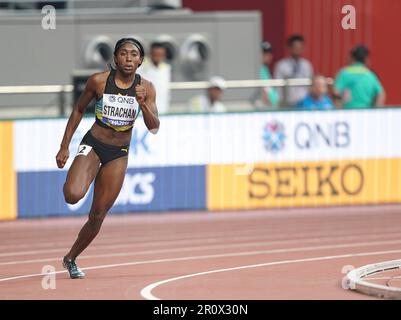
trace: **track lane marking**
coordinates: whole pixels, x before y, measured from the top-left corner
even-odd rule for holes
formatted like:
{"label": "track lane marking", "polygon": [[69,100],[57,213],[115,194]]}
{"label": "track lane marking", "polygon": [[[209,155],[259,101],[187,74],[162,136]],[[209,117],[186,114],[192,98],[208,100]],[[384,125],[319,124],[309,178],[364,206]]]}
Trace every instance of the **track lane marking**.
{"label": "track lane marking", "polygon": [[[124,257],[128,256],[154,254],[167,253],[171,253],[219,249],[265,246],[281,244],[306,243],[311,243],[315,242],[319,243],[323,242],[321,238],[310,238],[312,239],[298,240],[272,241],[262,242],[255,242],[231,244],[221,244],[206,246],[196,246],[176,248],[169,249],[149,250],[133,252],[124,252],[108,254],[86,255],[81,256],[78,260],[84,260],[96,258]],[[327,249],[368,246],[381,245],[397,244],[401,243],[401,240],[387,240],[385,241],[363,242],[348,244],[338,244],[313,247],[300,247],[303,248],[311,248],[306,250]],[[33,263],[59,261],[61,257],[55,257],[52,258],[24,260],[0,262],[0,266],[9,265],[19,265]],[[290,250],[294,249],[298,251],[300,248],[279,248],[277,249],[270,249],[271,253],[281,253],[282,250]],[[292,251],[284,251],[288,253]]]}
{"label": "track lane marking", "polygon": [[[360,236],[350,236],[338,235],[327,237],[284,240],[274,240],[274,238],[259,236],[248,236],[234,237],[230,238],[230,241],[263,239],[268,239],[271,244],[308,242],[321,241],[327,241],[340,238],[341,240],[366,239],[375,239],[388,238],[386,234],[378,234],[380,235]],[[146,243],[129,243],[110,245],[95,245],[89,249],[95,250],[126,248],[148,246],[155,247],[162,245],[171,245],[183,243],[185,244],[194,243],[201,243],[206,242],[211,243],[223,240],[220,238],[208,238],[206,239],[183,240],[169,241],[161,241]],[[48,253],[58,253],[63,252],[66,248],[56,248],[58,249],[38,250],[24,251],[5,253],[0,253],[0,258],[15,256]],[[0,265],[10,263],[12,262],[2,261]],[[395,233],[393,237],[399,238],[399,233]],[[49,261],[50,258],[47,258],[42,261]]]}
{"label": "track lane marking", "polygon": [[286,260],[256,264],[234,267],[230,268],[218,269],[195,273],[167,279],[160,281],[152,283],[145,287],[141,290],[140,294],[144,299],[149,300],[163,300],[151,293],[156,288],[162,285],[176,281],[188,278],[212,274],[253,268],[273,266],[279,265],[300,263],[305,262],[313,262],[318,261],[340,259],[345,258],[366,256],[387,254],[392,253],[397,253],[401,252],[401,250],[393,250],[389,251],[370,252],[351,254],[347,254],[332,256],[325,256],[310,258],[290,260]]}
{"label": "track lane marking", "polygon": [[[90,267],[80,268],[83,270],[94,270],[128,266],[159,263],[185,261],[200,260],[216,258],[236,257],[241,256],[247,256],[268,254],[275,253],[284,253],[295,252],[312,251],[326,249],[331,248],[335,249],[348,247],[352,247],[354,245],[337,245],[335,246],[323,246],[307,247],[283,249],[279,249],[256,251],[249,251],[233,253],[221,254],[207,255],[172,258],[159,259],[136,261],[123,263],[103,265],[99,265]],[[0,278],[0,282],[2,282],[26,278],[36,277],[54,274],[59,274],[68,272],[64,270],[47,273],[40,273],[16,276],[4,278]],[[381,253],[397,253],[401,252],[401,249],[399,250],[381,251]],[[347,254],[351,256],[354,254]]]}

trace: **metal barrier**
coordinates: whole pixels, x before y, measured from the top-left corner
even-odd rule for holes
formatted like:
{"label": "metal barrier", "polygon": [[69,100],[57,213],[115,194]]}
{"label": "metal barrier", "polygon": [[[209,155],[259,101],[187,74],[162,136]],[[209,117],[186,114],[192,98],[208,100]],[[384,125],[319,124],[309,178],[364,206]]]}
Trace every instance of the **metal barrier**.
{"label": "metal barrier", "polygon": [[[0,86],[0,94],[17,94],[48,93],[59,94],[59,109],[60,115],[64,115],[65,109],[65,93],[72,93],[74,89],[74,85],[30,85],[28,86]],[[311,79],[304,78],[300,79],[283,79],[261,80],[230,80],[226,81],[226,88],[229,89],[252,88],[275,87],[282,87],[285,93],[287,87],[296,86],[307,86],[311,85]],[[197,82],[174,82],[170,83],[170,89],[174,90],[205,89],[209,86],[207,81],[201,81]],[[333,78],[326,78],[329,85],[333,84]]]}
{"label": "metal barrier", "polygon": [[367,265],[353,270],[348,273],[346,277],[346,282],[345,284],[347,289],[353,290],[369,295],[387,299],[401,299],[401,288],[396,287],[392,287],[385,285],[381,285],[369,282],[363,279],[367,276],[382,272],[389,271],[387,270],[401,269],[401,260],[393,260],[384,262]]}

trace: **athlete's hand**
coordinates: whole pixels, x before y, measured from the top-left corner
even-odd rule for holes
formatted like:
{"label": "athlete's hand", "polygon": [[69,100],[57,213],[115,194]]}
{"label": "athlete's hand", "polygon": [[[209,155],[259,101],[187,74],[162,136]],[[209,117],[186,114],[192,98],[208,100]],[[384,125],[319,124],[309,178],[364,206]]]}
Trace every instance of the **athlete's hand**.
{"label": "athlete's hand", "polygon": [[58,168],[60,168],[60,169],[64,167],[69,157],[69,152],[68,148],[62,147],[61,147],[56,156],[56,160]]}
{"label": "athlete's hand", "polygon": [[136,98],[137,101],[140,106],[141,106],[145,104],[146,96],[146,91],[145,87],[141,85],[137,85],[135,88]]}

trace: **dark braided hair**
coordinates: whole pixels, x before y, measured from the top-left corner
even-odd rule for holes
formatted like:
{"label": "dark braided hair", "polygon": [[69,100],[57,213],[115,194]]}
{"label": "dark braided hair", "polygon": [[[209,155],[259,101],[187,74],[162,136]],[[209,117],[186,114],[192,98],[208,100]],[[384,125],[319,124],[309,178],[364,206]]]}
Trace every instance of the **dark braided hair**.
{"label": "dark braided hair", "polygon": [[[143,47],[142,45],[137,39],[133,38],[120,38],[122,39],[118,40],[115,46],[114,52],[114,56],[116,56],[119,49],[126,43],[130,43],[132,44],[139,49],[140,55],[141,59],[142,58],[145,56],[145,52]],[[141,65],[140,63],[139,66]]]}

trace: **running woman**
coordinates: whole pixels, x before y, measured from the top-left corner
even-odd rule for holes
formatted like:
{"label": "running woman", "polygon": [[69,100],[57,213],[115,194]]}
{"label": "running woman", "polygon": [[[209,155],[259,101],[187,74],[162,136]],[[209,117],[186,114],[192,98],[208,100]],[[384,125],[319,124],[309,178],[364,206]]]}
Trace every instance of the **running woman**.
{"label": "running woman", "polygon": [[69,145],[73,135],[79,124],[91,99],[96,97],[95,122],[83,138],[79,146],[78,151],[68,172],[63,191],[66,202],[70,204],[76,203],[85,196],[94,179],[94,191],[93,200],[88,219],[70,250],[63,259],[63,265],[68,271],[71,278],[85,278],[85,273],[76,265],[76,259],[88,246],[97,235],[107,213],[114,203],[122,187],[128,162],[128,155],[132,129],[138,114],[142,111],[144,122],[146,126],[152,133],[156,134],[160,125],[156,103],[156,94],[153,84],[136,73],[137,68],[142,64],[144,57],[144,49],[140,42],[133,38],[122,38],[115,44],[114,57],[116,69],[94,74],[89,77],[84,90],[73,109],[68,121],[59,151],[56,156],[57,167],[63,168],[69,156]]}

